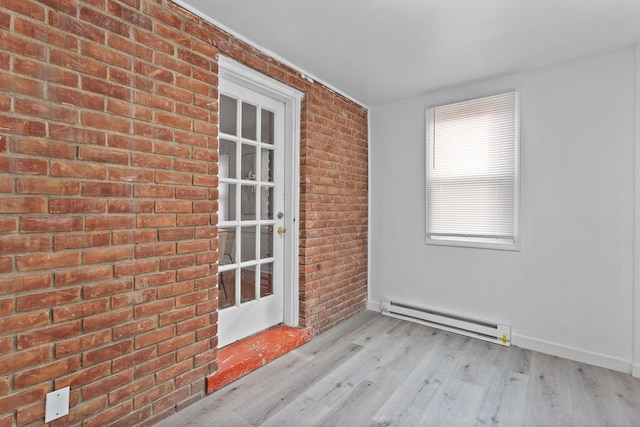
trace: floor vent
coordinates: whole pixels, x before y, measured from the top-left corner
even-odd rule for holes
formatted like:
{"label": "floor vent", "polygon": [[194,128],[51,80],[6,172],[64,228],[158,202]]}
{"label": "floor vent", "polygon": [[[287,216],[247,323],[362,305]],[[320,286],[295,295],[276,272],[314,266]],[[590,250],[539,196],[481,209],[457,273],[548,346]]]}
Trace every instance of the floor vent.
{"label": "floor vent", "polygon": [[414,306],[389,300],[384,300],[382,306],[382,314],[426,325],[451,332],[499,344],[506,346],[510,346],[511,340],[511,330],[510,326],[465,317]]}

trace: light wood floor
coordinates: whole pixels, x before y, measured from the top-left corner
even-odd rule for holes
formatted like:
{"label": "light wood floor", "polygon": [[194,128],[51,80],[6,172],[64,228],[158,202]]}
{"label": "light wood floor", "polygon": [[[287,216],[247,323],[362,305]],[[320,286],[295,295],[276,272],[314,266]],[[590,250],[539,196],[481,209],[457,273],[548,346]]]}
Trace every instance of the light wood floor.
{"label": "light wood floor", "polygon": [[360,314],[293,351],[184,409],[158,425],[163,426],[396,426],[640,426],[640,380],[628,375],[514,347],[509,348],[441,331],[367,311]]}

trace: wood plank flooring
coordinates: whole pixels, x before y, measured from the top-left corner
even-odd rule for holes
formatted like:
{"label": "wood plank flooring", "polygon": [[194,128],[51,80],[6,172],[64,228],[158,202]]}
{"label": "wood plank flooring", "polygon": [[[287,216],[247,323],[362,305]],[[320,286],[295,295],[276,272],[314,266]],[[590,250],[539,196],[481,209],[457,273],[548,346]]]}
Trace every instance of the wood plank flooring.
{"label": "wood plank flooring", "polygon": [[640,380],[625,374],[514,347],[508,348],[365,311],[289,353],[212,394],[159,423],[159,427],[270,426],[629,426],[640,426]]}

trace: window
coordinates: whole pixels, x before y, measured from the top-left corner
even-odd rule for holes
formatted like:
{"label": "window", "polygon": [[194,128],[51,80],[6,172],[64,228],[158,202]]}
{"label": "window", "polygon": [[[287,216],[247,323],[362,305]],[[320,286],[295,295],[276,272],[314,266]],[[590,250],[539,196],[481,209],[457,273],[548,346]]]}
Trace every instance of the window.
{"label": "window", "polygon": [[518,231],[518,140],[516,94],[514,90],[498,95],[427,108],[427,210],[426,221],[427,243],[503,249],[518,249],[519,240]]}

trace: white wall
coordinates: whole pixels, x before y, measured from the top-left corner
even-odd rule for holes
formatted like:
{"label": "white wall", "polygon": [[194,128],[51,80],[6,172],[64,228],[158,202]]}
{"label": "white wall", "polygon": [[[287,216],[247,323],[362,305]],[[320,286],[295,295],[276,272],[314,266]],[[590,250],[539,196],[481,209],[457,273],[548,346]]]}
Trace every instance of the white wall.
{"label": "white wall", "polygon": [[[370,307],[374,308],[385,297],[446,311],[507,323],[512,326],[513,344],[623,371],[630,371],[634,358],[634,275],[634,220],[635,50],[631,48],[423,96],[405,101],[371,108],[371,228]],[[425,109],[427,105],[485,95],[513,87],[519,91],[521,112],[521,251],[517,252],[425,245],[424,147],[425,129]]]}

